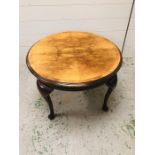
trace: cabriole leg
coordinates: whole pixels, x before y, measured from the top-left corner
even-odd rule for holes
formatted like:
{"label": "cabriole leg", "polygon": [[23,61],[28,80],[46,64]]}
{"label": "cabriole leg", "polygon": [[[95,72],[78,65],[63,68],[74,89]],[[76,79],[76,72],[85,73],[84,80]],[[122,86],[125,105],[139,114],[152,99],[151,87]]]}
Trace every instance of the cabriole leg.
{"label": "cabriole leg", "polygon": [[48,104],[50,111],[50,113],[48,117],[51,121],[54,117],[55,117],[54,112],[53,104],[51,98],[50,97],[50,93],[55,89],[50,87],[49,87],[43,83],[41,81],[37,80],[37,87],[40,93],[44,99],[45,99]]}
{"label": "cabriole leg", "polygon": [[102,107],[103,111],[108,111],[109,109],[107,105],[108,99],[113,90],[116,86],[117,82],[117,75],[112,76],[110,79],[109,78],[105,84],[108,86],[108,89],[104,99],[104,102]]}

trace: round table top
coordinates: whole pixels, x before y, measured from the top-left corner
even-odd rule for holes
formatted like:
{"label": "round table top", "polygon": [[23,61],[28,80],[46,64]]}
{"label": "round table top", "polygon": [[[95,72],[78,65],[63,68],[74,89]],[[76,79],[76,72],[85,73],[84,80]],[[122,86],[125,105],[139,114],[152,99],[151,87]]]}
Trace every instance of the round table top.
{"label": "round table top", "polygon": [[82,83],[95,81],[102,78],[106,77],[112,74],[117,71],[121,63],[121,54],[119,50],[116,45],[107,39],[103,37],[91,33],[83,32],[63,32],[51,35],[50,35],[40,40],[31,47],[27,56],[27,63],[29,68],[34,75],[45,80],[50,81],[66,83]]}

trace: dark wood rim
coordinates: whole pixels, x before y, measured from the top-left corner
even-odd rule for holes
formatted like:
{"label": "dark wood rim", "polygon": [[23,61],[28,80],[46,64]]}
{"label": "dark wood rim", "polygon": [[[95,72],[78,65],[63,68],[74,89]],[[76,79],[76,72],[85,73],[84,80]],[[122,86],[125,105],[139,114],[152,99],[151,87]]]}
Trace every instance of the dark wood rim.
{"label": "dark wood rim", "polygon": [[87,88],[91,87],[89,88],[95,87],[103,83],[112,76],[116,74],[119,70],[122,64],[122,55],[118,47],[112,42],[116,47],[117,48],[120,55],[120,61],[117,67],[113,72],[106,76],[102,78],[88,82],[78,83],[72,83],[62,82],[46,79],[42,77],[37,73],[34,71],[29,62],[28,58],[29,52],[30,54],[31,49],[38,41],[33,45],[32,45],[27,54],[26,59],[26,63],[30,71],[36,78],[45,83],[48,85],[52,86],[58,89],[67,90],[65,89],[72,90],[82,90],[86,88]]}

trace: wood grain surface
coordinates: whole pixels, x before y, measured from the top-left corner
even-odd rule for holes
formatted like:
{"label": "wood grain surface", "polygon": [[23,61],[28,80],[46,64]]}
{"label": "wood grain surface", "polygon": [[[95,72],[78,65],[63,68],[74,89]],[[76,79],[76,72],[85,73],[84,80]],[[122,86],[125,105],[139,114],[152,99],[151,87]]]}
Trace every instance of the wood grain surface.
{"label": "wood grain surface", "polygon": [[83,32],[65,32],[61,33],[55,34],[45,37],[33,45],[28,54],[27,60],[31,69],[35,72],[41,77],[45,79],[60,82],[73,83],[77,83],[90,82],[107,76],[116,70],[120,64],[121,60],[121,55],[119,50],[115,44],[105,38],[96,35],[91,33]]}

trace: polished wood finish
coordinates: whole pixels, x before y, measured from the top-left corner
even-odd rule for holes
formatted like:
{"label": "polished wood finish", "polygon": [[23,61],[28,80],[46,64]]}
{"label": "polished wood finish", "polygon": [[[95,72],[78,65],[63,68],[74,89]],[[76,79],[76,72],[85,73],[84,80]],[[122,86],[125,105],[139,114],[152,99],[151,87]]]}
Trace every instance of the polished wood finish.
{"label": "polished wood finish", "polygon": [[54,114],[54,110],[52,101],[50,97],[50,93],[55,89],[51,87],[50,87],[38,80],[37,81],[37,87],[39,91],[42,96],[46,101],[48,104],[50,112],[49,116],[48,114],[49,119],[54,119],[55,115]]}
{"label": "polished wood finish", "polygon": [[107,85],[108,89],[105,95],[104,101],[102,109],[105,111],[108,111],[109,109],[107,104],[108,100],[109,97],[116,86],[117,84],[117,75],[115,75],[113,76],[106,81],[105,84]]}
{"label": "polished wood finish", "polygon": [[91,33],[83,32],[64,32],[48,36],[42,39],[32,46],[27,56],[27,63],[29,68],[34,75],[46,82],[65,83],[79,84],[80,83],[88,83],[102,79],[107,77],[111,75],[116,72],[119,68],[122,60],[120,52],[116,45],[110,41],[105,38]]}
{"label": "polished wood finish", "polygon": [[53,105],[52,101],[50,97],[50,93],[55,89],[68,90],[74,91],[83,90],[96,87],[102,84],[106,84],[108,87],[108,89],[104,99],[104,102],[102,107],[103,111],[108,111],[108,107],[107,103],[110,95],[115,87],[117,83],[117,73],[121,66],[122,62],[122,57],[120,52],[116,45],[107,39],[103,37],[90,33],[84,32],[64,32],[45,37],[32,46],[27,55],[26,61],[29,69],[37,78],[37,86],[40,93],[48,104],[50,112],[49,119],[53,119],[55,117]]}

